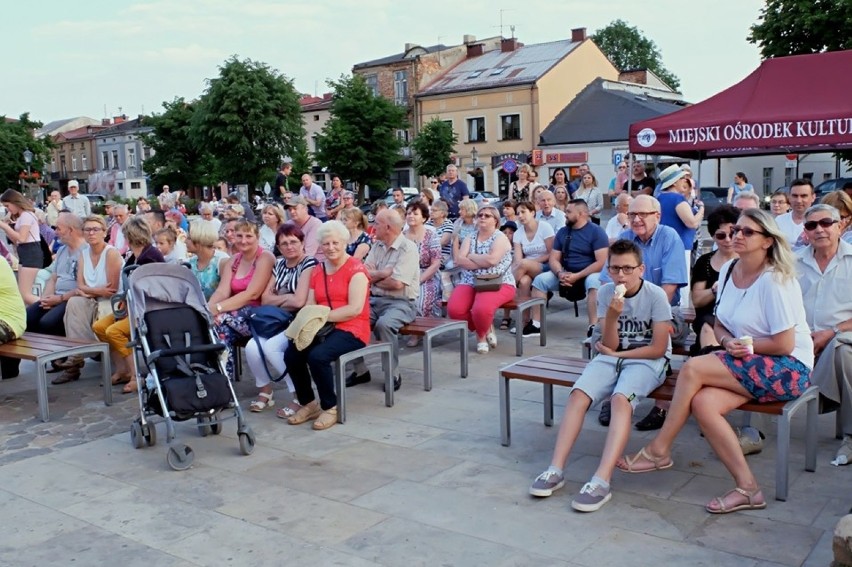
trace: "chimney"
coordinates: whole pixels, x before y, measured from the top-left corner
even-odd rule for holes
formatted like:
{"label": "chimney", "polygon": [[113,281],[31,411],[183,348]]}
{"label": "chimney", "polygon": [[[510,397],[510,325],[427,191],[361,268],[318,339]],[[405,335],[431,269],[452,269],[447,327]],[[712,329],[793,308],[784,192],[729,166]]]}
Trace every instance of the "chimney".
{"label": "chimney", "polygon": [[103,118],[101,124],[101,125],[105,126],[109,126],[112,123],[110,118]]}
{"label": "chimney", "polygon": [[503,38],[501,41],[501,52],[513,52],[519,47],[519,43],[516,38]]}
{"label": "chimney", "polygon": [[476,43],[472,44],[467,44],[467,58],[471,58],[483,55],[484,49],[484,45],[481,43]]}
{"label": "chimney", "polygon": [[404,50],[404,52],[407,52],[416,46],[416,44],[412,43],[405,43]]}
{"label": "chimney", "polygon": [[585,27],[581,28],[575,28],[571,30],[572,35],[571,36],[571,41],[576,43],[584,41],[586,38],[586,28]]}
{"label": "chimney", "polygon": [[322,96],[323,100],[331,100],[333,97],[333,93],[329,92],[328,93],[324,93]]}
{"label": "chimney", "polygon": [[475,43],[476,39],[475,35],[467,34],[466,33],[463,37],[463,44],[470,44]]}
{"label": "chimney", "polygon": [[127,117],[123,114],[119,116],[115,116],[113,119],[113,123],[115,124],[119,124],[125,121]]}

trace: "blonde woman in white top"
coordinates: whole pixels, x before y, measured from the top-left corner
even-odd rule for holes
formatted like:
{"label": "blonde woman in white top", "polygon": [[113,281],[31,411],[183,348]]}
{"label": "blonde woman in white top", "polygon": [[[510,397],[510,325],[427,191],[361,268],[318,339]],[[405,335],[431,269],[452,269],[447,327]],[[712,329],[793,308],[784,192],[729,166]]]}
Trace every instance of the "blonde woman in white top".
{"label": "blonde woman in white top", "polygon": [[598,187],[597,181],[595,177],[591,172],[587,172],[582,177],[578,188],[572,197],[586,201],[591,219],[593,223],[600,225],[600,214],[603,209],[604,204],[602,191]]}

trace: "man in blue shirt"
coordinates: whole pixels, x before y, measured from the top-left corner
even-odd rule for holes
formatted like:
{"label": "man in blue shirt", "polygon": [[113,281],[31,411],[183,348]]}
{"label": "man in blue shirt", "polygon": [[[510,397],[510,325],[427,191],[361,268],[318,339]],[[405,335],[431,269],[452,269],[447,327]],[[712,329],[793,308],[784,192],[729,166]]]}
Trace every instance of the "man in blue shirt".
{"label": "man in blue shirt", "polygon": [[[680,328],[686,328],[678,309],[680,299],[679,288],[687,286],[688,278],[683,242],[675,230],[670,227],[659,224],[661,212],[659,201],[651,196],[640,194],[635,197],[628,208],[628,218],[631,228],[621,233],[618,239],[627,239],[637,244],[642,251],[645,267],[644,279],[661,287],[666,294],[672,309],[676,336]],[[659,402],[648,415],[635,425],[638,430],[652,430],[661,428],[666,415],[666,410]],[[599,419],[602,425],[608,425],[610,409],[608,405],[603,405]],[[605,266],[600,279],[602,283],[610,282],[611,278]]]}
{"label": "man in blue shirt", "polygon": [[[605,231],[599,226],[591,222],[587,202],[581,199],[570,201],[566,209],[567,224],[557,231],[549,261],[549,269],[536,276],[532,283],[532,297],[546,298],[548,292],[557,292],[563,289],[579,288],[578,300],[582,298],[584,290],[588,300],[588,313],[590,326],[597,323],[597,290],[600,286],[600,273],[606,261],[609,244]],[[522,332],[524,336],[538,336],[540,332],[540,307],[532,307],[531,312],[531,321],[525,325]]]}
{"label": "man in blue shirt", "polygon": [[464,199],[469,198],[469,191],[465,182],[461,181],[458,177],[458,168],[453,164],[446,166],[446,180],[441,183],[439,190],[441,199],[446,200],[448,207],[448,217],[452,219],[458,218],[459,214],[459,210],[458,203]]}

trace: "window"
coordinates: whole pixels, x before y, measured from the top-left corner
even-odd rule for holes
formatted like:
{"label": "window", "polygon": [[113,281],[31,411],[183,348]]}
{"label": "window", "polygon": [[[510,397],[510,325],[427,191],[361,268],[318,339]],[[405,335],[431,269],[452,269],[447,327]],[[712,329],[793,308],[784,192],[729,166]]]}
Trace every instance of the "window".
{"label": "window", "polygon": [[77,172],[77,158],[75,154],[72,154],[71,158],[72,166],[72,172]]}
{"label": "window", "polygon": [[770,194],[773,192],[772,183],[773,172],[773,168],[763,168],[763,181],[762,185],[764,194]]}
{"label": "window", "polygon": [[521,140],[520,114],[513,114],[511,115],[505,115],[501,117],[501,140]]}
{"label": "window", "polygon": [[136,157],[135,148],[127,148],[127,168],[129,169],[133,168],[134,170],[136,167]]}
{"label": "window", "polygon": [[153,154],[153,150],[149,147],[143,147],[142,149],[143,161],[149,159]]}
{"label": "window", "polygon": [[397,129],[396,132],[396,136],[402,146],[409,146],[409,131],[406,129]]}
{"label": "window", "polygon": [[106,170],[110,169],[109,162],[109,152],[107,151],[102,151],[102,170]]}
{"label": "window", "polygon": [[320,119],[320,115],[318,114],[314,114],[313,116],[313,120],[315,121],[319,121]]}
{"label": "window", "polygon": [[123,186],[124,186],[123,182],[118,182],[117,185],[118,190],[121,191],[123,190]]}
{"label": "window", "polygon": [[65,177],[67,176],[66,156],[64,154],[60,156],[60,168],[62,176]]}
{"label": "window", "polygon": [[57,171],[57,167],[56,160],[55,156],[53,156],[51,162],[51,171],[54,173],[58,172]]}
{"label": "window", "polygon": [[407,169],[399,169],[393,171],[390,178],[390,187],[411,187],[411,170]]}
{"label": "window", "polygon": [[141,189],[141,182],[137,181],[131,181],[131,189]]}
{"label": "window", "polygon": [[453,129],[453,121],[451,120],[443,120],[444,123],[448,124],[451,129]]}
{"label": "window", "polygon": [[491,76],[496,76],[501,74],[509,67],[498,67],[494,69],[488,74]]}
{"label": "window", "polygon": [[404,106],[408,104],[407,75],[407,71],[403,70],[394,72],[394,101],[396,105]]}
{"label": "window", "polygon": [[796,172],[796,167],[785,167],[785,178],[784,185],[788,187],[790,186],[792,182],[795,178]]}
{"label": "window", "polygon": [[119,154],[117,148],[116,150],[112,150],[111,161],[112,159],[112,169],[116,169],[115,170],[119,169]]}
{"label": "window", "polygon": [[481,70],[475,70],[466,77],[468,79],[473,79],[478,77],[485,71]]}
{"label": "window", "polygon": [[87,158],[87,154],[83,153],[81,156],[81,169],[84,171],[88,171]]}
{"label": "window", "polygon": [[467,120],[468,130],[468,142],[482,142],[486,141],[485,128],[485,120],[484,116],[479,118],[472,118]]}
{"label": "window", "polygon": [[313,149],[309,148],[310,151],[315,152],[318,150],[318,135],[319,134],[315,133],[311,135],[311,141],[312,148]]}
{"label": "window", "polygon": [[378,83],[378,79],[376,74],[371,74],[364,77],[366,83],[368,87],[372,92],[374,96],[379,96]]}

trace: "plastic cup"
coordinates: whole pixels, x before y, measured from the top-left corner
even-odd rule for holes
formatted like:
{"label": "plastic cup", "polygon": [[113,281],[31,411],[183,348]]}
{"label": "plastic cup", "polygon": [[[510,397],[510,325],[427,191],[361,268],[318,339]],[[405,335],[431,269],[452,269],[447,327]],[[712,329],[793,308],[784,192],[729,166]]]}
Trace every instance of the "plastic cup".
{"label": "plastic cup", "polygon": [[743,336],[738,339],[742,344],[743,344],[748,347],[749,351],[750,354],[754,354],[753,342],[753,338],[750,336]]}

